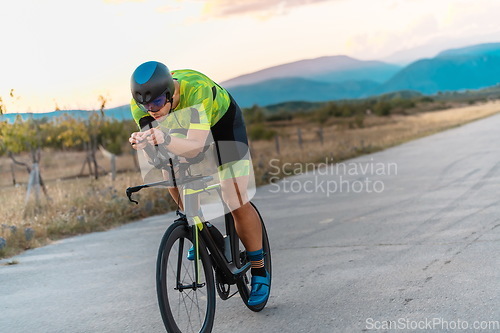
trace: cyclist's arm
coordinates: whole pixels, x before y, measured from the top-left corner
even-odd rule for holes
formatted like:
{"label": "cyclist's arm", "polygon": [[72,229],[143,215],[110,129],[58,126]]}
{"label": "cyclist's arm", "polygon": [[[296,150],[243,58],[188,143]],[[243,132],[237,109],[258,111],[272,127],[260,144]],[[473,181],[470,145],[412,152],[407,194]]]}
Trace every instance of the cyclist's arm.
{"label": "cyclist's arm", "polygon": [[[180,156],[190,158],[196,157],[201,152],[202,152],[210,130],[192,129],[188,129],[187,138],[179,138],[174,136],[170,136],[170,142],[167,146],[167,149],[174,154]],[[148,142],[152,145],[158,144],[159,145],[165,144],[166,134],[158,128],[154,128],[147,131],[148,135]]]}
{"label": "cyclist's arm", "polygon": [[[171,136],[170,142],[167,149],[176,155],[191,158],[196,157],[199,153],[203,151],[210,133],[210,129],[211,125],[210,120],[210,116],[212,112],[213,104],[213,97],[211,88],[208,85],[200,84],[195,90],[190,92],[190,96],[194,97],[191,103],[192,107],[177,111],[173,111],[175,118],[175,113],[179,112],[181,117],[184,116],[189,117],[190,120],[186,138],[182,138]],[[160,144],[165,142],[165,135],[158,132],[154,132],[161,137],[159,138],[161,142],[157,142]]]}
{"label": "cyclist's arm", "polygon": [[142,132],[133,132],[129,138],[129,141],[134,149],[137,150],[142,150],[147,144],[147,143],[144,139],[146,138],[145,134]]}

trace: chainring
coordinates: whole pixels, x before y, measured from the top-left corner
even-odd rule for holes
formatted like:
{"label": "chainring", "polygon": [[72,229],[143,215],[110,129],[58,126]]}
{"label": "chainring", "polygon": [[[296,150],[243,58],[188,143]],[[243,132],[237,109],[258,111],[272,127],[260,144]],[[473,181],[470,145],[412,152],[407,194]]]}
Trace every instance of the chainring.
{"label": "chainring", "polygon": [[216,289],[219,296],[222,300],[227,300],[230,296],[230,284],[226,283],[224,278],[220,272],[216,269],[215,271]]}

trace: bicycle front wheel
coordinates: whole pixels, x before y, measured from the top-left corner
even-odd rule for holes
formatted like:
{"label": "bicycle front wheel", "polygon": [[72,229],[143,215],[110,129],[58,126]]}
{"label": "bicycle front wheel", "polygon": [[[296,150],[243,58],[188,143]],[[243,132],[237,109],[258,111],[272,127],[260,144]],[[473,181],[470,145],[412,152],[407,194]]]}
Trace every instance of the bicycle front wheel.
{"label": "bicycle front wheel", "polygon": [[157,294],[161,314],[167,332],[211,332],[213,326],[215,311],[215,287],[211,264],[207,251],[200,238],[200,257],[199,282],[195,277],[195,262],[187,259],[188,250],[193,245],[191,229],[185,222],[178,222],[171,225],[165,233],[161,241],[157,261]]}

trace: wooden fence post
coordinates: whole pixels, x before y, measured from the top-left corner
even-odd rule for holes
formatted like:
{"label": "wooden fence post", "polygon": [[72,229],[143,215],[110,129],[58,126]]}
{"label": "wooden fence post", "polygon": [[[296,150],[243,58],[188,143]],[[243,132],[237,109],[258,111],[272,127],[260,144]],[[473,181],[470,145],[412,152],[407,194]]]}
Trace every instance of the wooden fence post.
{"label": "wooden fence post", "polygon": [[303,145],[303,141],[300,127],[297,128],[298,143],[300,148],[302,149]]}
{"label": "wooden fence post", "polygon": [[15,165],[13,162],[11,165],[11,171],[13,183],[13,186],[17,185],[16,184],[15,166]]}
{"label": "wooden fence post", "polygon": [[[99,149],[103,156],[108,159],[110,160],[111,176],[112,181],[114,181],[116,177],[116,155],[108,151],[101,145],[99,145]],[[103,168],[104,172],[106,171]]]}
{"label": "wooden fence post", "polygon": [[275,145],[277,154],[280,155],[280,147],[279,136],[275,136]]}
{"label": "wooden fence post", "polygon": [[113,154],[111,158],[111,170],[112,176],[111,174],[112,181],[115,181],[116,177],[116,155]]}
{"label": "wooden fence post", "polygon": [[321,144],[322,146],[324,143],[323,128],[324,127],[320,127],[317,131],[317,134]]}

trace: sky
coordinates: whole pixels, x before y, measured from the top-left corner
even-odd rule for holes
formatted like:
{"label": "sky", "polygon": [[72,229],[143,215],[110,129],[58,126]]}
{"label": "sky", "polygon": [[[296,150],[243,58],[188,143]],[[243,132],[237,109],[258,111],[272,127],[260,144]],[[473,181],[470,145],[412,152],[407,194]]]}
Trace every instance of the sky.
{"label": "sky", "polygon": [[364,60],[381,60],[399,63],[407,62],[423,57],[432,57],[441,50],[487,42],[500,42],[500,27],[498,20],[500,1],[494,0],[209,0],[0,0],[0,95],[7,112],[49,112],[55,109],[100,109],[99,95],[106,99],[108,108],[123,105],[130,102],[130,75],[140,63],[151,60],[161,61],[171,69],[191,68],[203,72],[218,82],[269,67],[298,60],[334,55],[345,55]]}

